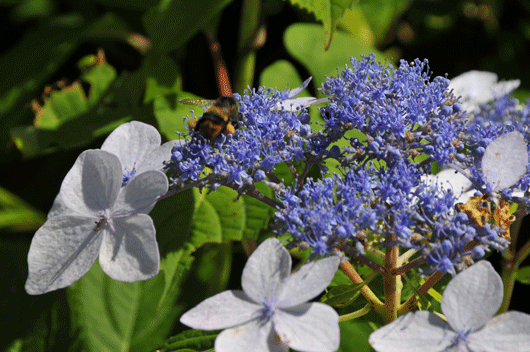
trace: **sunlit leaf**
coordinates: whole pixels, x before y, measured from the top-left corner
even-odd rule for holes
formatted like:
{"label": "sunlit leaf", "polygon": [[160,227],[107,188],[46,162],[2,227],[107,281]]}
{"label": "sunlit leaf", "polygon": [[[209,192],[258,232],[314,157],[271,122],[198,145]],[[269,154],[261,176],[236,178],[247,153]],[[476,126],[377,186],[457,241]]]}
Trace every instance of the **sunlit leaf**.
{"label": "sunlit leaf", "polygon": [[326,49],[329,47],[331,43],[337,23],[343,15],[346,9],[350,8],[354,1],[352,0],[290,0],[290,2],[312,13],[323,25],[325,34],[325,41],[320,41],[319,43],[322,47],[323,42]]}
{"label": "sunlit leaf", "polygon": [[370,25],[371,29],[375,35],[378,43],[382,42],[391,28],[401,16],[405,10],[407,10],[412,0],[364,0],[353,6],[362,11],[366,20]]}
{"label": "sunlit leaf", "polygon": [[313,82],[323,82],[325,75],[332,76],[336,76],[337,72],[337,68],[344,68],[344,63],[349,63],[351,57],[360,58],[360,54],[367,55],[376,53],[379,60],[384,58],[375,48],[368,46],[346,34],[340,32],[336,32],[330,47],[327,51],[319,44],[321,39],[323,40],[325,36],[324,30],[321,26],[313,24],[294,24],[287,28],[284,37],[284,43],[289,53],[304,65],[313,77]]}

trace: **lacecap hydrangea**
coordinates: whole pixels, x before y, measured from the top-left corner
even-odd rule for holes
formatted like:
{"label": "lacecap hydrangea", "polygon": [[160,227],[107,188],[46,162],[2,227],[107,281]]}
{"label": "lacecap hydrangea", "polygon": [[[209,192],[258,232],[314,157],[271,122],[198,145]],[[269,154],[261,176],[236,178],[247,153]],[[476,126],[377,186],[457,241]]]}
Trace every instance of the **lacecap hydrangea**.
{"label": "lacecap hydrangea", "polygon": [[[457,201],[452,191],[424,181],[422,176],[431,174],[448,164],[460,166],[464,169],[476,164],[479,154],[468,148],[469,117],[449,88],[449,80],[444,77],[431,77],[427,60],[408,63],[402,60],[398,68],[376,62],[374,54],[360,60],[352,59],[349,67],[337,73],[337,78],[327,78],[321,89],[330,102],[320,110],[324,123],[320,131],[312,132],[309,115],[304,107],[290,111],[277,106],[283,99],[290,98],[289,91],[280,92],[269,89],[250,90],[249,95],[236,96],[241,105],[243,124],[234,134],[222,135],[210,142],[193,132],[191,141],[174,149],[171,167],[174,171],[173,186],[182,188],[187,184],[206,186],[214,190],[222,184],[247,194],[255,182],[265,182],[274,190],[278,201],[268,203],[278,206],[273,227],[276,235],[290,235],[290,246],[312,247],[313,256],[330,255],[334,249],[340,249],[351,255],[362,256],[366,246],[414,248],[418,251],[426,264],[425,272],[440,271],[453,274],[472,259],[480,257],[491,248],[502,250],[510,243],[501,236],[502,228],[491,223],[479,224],[455,208]],[[305,163],[304,171],[296,176],[297,183],[289,188],[274,175],[274,168],[283,161],[289,165],[299,162]],[[320,166],[323,179],[303,179],[310,167],[315,164]],[[337,169],[328,169],[329,159],[334,159]]]}

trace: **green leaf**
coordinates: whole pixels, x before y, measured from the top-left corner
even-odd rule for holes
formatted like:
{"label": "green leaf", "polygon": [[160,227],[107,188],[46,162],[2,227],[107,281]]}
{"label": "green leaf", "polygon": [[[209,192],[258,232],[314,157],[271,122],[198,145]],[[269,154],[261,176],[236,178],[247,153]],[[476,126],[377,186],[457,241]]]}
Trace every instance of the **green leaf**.
{"label": "green leaf", "polygon": [[[260,78],[260,86],[264,86],[267,88],[274,88],[278,90],[282,90],[288,87],[292,89],[300,86],[303,82],[298,73],[294,65],[288,61],[284,60],[278,60],[264,69],[261,73]],[[306,97],[310,96],[306,88],[296,97]]]}
{"label": "green leaf", "polygon": [[159,126],[160,131],[164,136],[170,140],[187,138],[176,133],[188,133],[185,118],[188,115],[191,119],[190,110],[193,110],[195,117],[201,116],[204,111],[203,107],[177,103],[181,100],[186,99],[199,99],[201,98],[189,93],[181,92],[180,93],[154,97],[153,100],[153,112]]}
{"label": "green leaf", "polygon": [[36,121],[37,126],[18,126],[11,129],[10,133],[13,141],[26,158],[55,151],[59,148],[68,149],[85,145],[95,139],[108,133],[121,124],[133,119],[141,120],[151,124],[155,123],[152,104],[141,106],[141,92],[144,86],[145,72],[141,69],[132,73],[125,71],[106,88],[115,70],[105,63],[93,67],[83,74],[87,80],[91,80],[94,84],[90,86],[89,97],[84,96],[85,102],[80,102],[79,98],[83,92],[79,84],[74,84],[57,92],[53,92],[45,105],[41,108]]}
{"label": "green leaf", "polygon": [[158,347],[157,350],[168,352],[174,351],[178,351],[182,352],[187,351],[205,351],[211,349],[213,349],[215,340],[219,332],[213,331],[187,330],[179,334],[171,337],[163,344]]}
{"label": "green leaf", "polygon": [[147,59],[148,65],[148,74],[144,99],[144,103],[147,103],[158,97],[173,94],[178,94],[181,90],[181,82],[182,80],[179,68],[173,59],[166,55],[163,55],[158,61],[156,66],[152,65],[151,59],[150,55]]}
{"label": "green leaf", "polygon": [[290,0],[290,2],[314,14],[317,19],[323,23],[325,35],[325,45],[326,49],[329,48],[337,23],[341,18],[346,10],[352,6],[354,0]]}
{"label": "green leaf", "polygon": [[332,288],[322,297],[321,302],[335,307],[344,307],[349,305],[353,303],[359,296],[360,292],[360,288],[366,284],[364,282],[360,284],[352,284],[336,286]]}
{"label": "green leaf", "polygon": [[246,224],[246,218],[245,207],[242,199],[239,199],[236,191],[226,187],[220,187],[219,189],[205,196],[205,200],[211,204],[219,219],[222,231],[222,240],[241,240],[243,237],[243,230]]}
{"label": "green leaf", "polygon": [[530,266],[526,266],[524,267],[520,267],[517,271],[517,273],[516,280],[523,284],[530,285]]}
{"label": "green leaf", "polygon": [[35,209],[14,194],[0,187],[0,229],[8,228],[12,231],[34,231],[40,227],[46,220],[45,215]]}
{"label": "green leaf", "polygon": [[[360,352],[374,352],[368,341],[369,336],[374,330],[370,327],[369,323],[365,320],[365,316],[359,319],[350,320],[339,323],[341,340],[339,352],[347,352],[351,351]],[[376,313],[370,312],[367,316],[374,315]]]}
{"label": "green leaf", "polygon": [[[274,214],[275,209],[268,205],[252,197],[243,194],[242,198],[245,206],[246,222],[244,229],[244,235],[243,237],[257,240],[260,232],[268,227],[269,222]],[[270,198],[274,198],[274,193],[270,187],[263,183],[256,183],[255,185],[262,194]]]}
{"label": "green leaf", "polygon": [[94,4],[99,4],[108,8],[114,7],[119,8],[134,10],[141,11],[157,5],[161,0],[87,0],[84,2],[96,3]]}
{"label": "green leaf", "polygon": [[409,7],[412,1],[413,0],[361,0],[355,7],[359,8],[363,13],[366,20],[369,24],[379,43],[383,41],[395,23]]}
{"label": "green leaf", "polygon": [[153,345],[160,344],[168,334],[180,311],[170,304],[157,305],[163,293],[165,276],[160,273],[155,278],[145,281],[129,283],[110,279],[101,269],[99,264],[95,264],[80,280],[68,289],[68,296],[73,315],[73,325],[80,330],[86,350],[91,351],[143,351],[151,349]]}
{"label": "green leaf", "polygon": [[120,40],[124,42],[129,42],[130,38],[133,34],[128,25],[125,21],[112,12],[108,12],[102,16],[95,22],[84,31],[84,36],[93,40]]}
{"label": "green leaf", "polygon": [[86,112],[98,102],[102,98],[103,94],[109,87],[116,77],[116,70],[105,62],[97,62],[97,60],[95,65],[87,69],[85,73],[81,76],[82,80],[90,84],[89,98],[87,97],[80,82],[76,81],[72,85],[53,91],[44,101],[44,105],[36,111],[34,126],[39,129],[50,130],[56,130],[61,125]]}
{"label": "green leaf", "polygon": [[336,32],[332,44],[327,52],[317,43],[325,37],[324,29],[320,26],[315,24],[294,24],[287,28],[284,35],[284,44],[288,52],[295,58],[302,63],[305,68],[312,74],[315,85],[320,86],[319,82],[323,82],[325,75],[329,76],[333,76],[337,74],[337,68],[343,69],[345,65],[350,63],[350,57],[360,58],[360,55],[367,55],[375,53],[380,61],[384,56],[373,47],[365,45],[360,41],[341,32]]}
{"label": "green leaf", "polygon": [[[120,39],[133,43],[131,33],[127,34],[127,29],[123,22],[116,15],[106,14],[90,22],[78,15],[73,15],[75,21],[67,25],[60,21],[67,20],[66,16],[60,16],[48,21],[44,21],[33,30],[28,30],[18,44],[0,56],[0,74],[2,78],[0,85],[0,122],[4,127],[3,132],[0,136],[0,146],[10,145],[9,141],[11,129],[29,120],[33,114],[30,109],[31,101],[41,95],[39,91],[60,68],[78,47],[83,40],[98,38],[102,38],[103,33],[115,33]],[[30,153],[23,151],[24,155],[32,155],[40,150],[40,142],[48,142],[49,136],[41,136],[31,128],[23,129],[18,128],[16,133],[23,137],[34,137],[34,139],[14,141],[24,146]],[[37,139],[42,140],[37,143]]]}
{"label": "green leaf", "polygon": [[[188,273],[192,260],[191,254],[207,243],[220,243],[232,240],[240,240],[244,237],[251,237],[256,238],[258,233],[267,226],[272,214],[273,208],[247,196],[237,199],[237,192],[226,187],[221,187],[208,195],[206,189],[202,193],[196,188],[191,189],[160,201],[151,213],[157,232],[157,238],[164,260],[160,265],[164,269],[165,281],[164,293],[161,298],[161,304],[165,301],[174,301],[179,291],[179,286]],[[218,263],[217,268],[221,276],[226,277],[223,273],[227,270],[223,265],[229,265],[230,261],[226,254],[215,246],[200,255],[220,256],[213,261],[209,260],[208,265],[214,262]],[[265,195],[272,196],[272,191],[264,185],[256,185]],[[218,280],[217,276],[210,280]]]}
{"label": "green leaf", "polygon": [[153,60],[156,60],[166,53],[179,48],[208,23],[210,22],[212,18],[218,15],[223,8],[229,4],[232,0],[201,0],[195,1],[173,0],[161,1],[159,5],[148,10],[143,17],[143,23],[149,37],[152,42],[153,52]]}
{"label": "green leaf", "polygon": [[[18,44],[0,57],[0,75],[2,79],[0,83],[0,116],[4,116],[17,106],[24,105],[36,96],[35,91],[41,87],[65,61],[77,47],[82,33],[82,29],[70,29],[58,28],[42,25],[32,31],[28,31]],[[0,122],[9,121],[8,117],[3,117]]]}

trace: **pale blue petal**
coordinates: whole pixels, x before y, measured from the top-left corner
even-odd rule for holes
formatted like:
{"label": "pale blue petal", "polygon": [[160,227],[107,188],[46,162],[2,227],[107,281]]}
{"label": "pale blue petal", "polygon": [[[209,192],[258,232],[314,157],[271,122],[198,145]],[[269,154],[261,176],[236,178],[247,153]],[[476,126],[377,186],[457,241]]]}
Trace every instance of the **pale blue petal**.
{"label": "pale blue petal", "polygon": [[122,188],[116,201],[113,211],[113,216],[126,216],[137,213],[149,213],[154,207],[159,196],[164,195],[168,189],[168,181],[166,175],[159,171],[148,171],[134,177],[126,186]]}
{"label": "pale blue petal", "polygon": [[162,162],[171,160],[171,151],[174,146],[178,143],[182,144],[185,142],[177,140],[173,140],[165,143],[163,145],[159,146],[149,153],[143,161],[137,168],[137,174],[147,171],[151,170],[155,170],[162,171],[166,165]]}
{"label": "pale blue petal", "polygon": [[68,286],[74,283],[88,271],[94,262],[99,252],[102,240],[101,232],[95,232],[97,218],[90,218],[74,216],[57,216],[46,221],[42,227],[37,231],[32,240],[28,256],[28,262],[29,274],[25,287],[28,294],[40,294]]}
{"label": "pale blue petal", "polygon": [[159,252],[155,234],[155,229],[151,218],[145,214],[138,214],[123,218],[113,218],[102,231],[103,233],[103,240],[99,257],[99,263],[104,272],[110,277],[116,280],[130,282],[149,279],[157,275],[159,270],[160,262]]}
{"label": "pale blue petal", "polygon": [[255,320],[244,325],[222,331],[215,340],[215,352],[288,352],[289,348],[281,343],[281,342],[273,332],[271,320],[265,323]]}
{"label": "pale blue petal", "polygon": [[73,166],[64,178],[60,190],[48,215],[48,219],[68,213],[76,213],[81,215],[99,217],[102,210],[113,206],[120,190],[122,181],[121,163],[115,155],[101,150],[87,150],[80,154]]}
{"label": "pale blue petal", "polygon": [[488,261],[482,260],[463,271],[454,277],[447,286],[443,294],[441,308],[448,322],[455,331],[469,330],[474,331],[484,326],[495,314],[498,310],[502,302],[503,290],[502,280]]}
{"label": "pale blue petal", "polygon": [[288,344],[289,347],[300,351],[315,352],[330,352],[335,351],[339,348],[340,342],[339,316],[333,308],[327,305],[320,303],[308,303],[287,309],[277,310],[273,316],[274,329],[284,343]]}
{"label": "pale blue petal", "polygon": [[130,171],[134,168],[138,168],[144,161],[150,152],[160,146],[161,140],[160,133],[153,126],[137,121],[133,121],[121,125],[112,132],[103,143],[101,149],[109,152],[117,156],[120,160],[122,164],[122,175],[125,170]]}
{"label": "pale blue petal", "polygon": [[381,352],[442,352],[452,344],[457,334],[451,330],[446,328],[447,324],[444,320],[433,313],[426,311],[416,311],[400,317],[393,322],[382,327],[371,334],[369,338],[369,342],[376,351]]}
{"label": "pale blue petal", "polygon": [[265,301],[269,302],[276,297],[281,282],[290,276],[292,261],[289,253],[277,238],[269,238],[262,243],[252,254],[247,261],[242,274],[242,287],[244,292],[255,302],[260,304]]}
{"label": "pale blue petal", "polygon": [[205,300],[181,316],[180,322],[194,329],[209,330],[214,330],[235,327],[259,318],[263,307],[261,305],[251,302],[242,290],[231,290],[222,292]]}
{"label": "pale blue petal", "polygon": [[527,145],[522,134],[517,131],[512,131],[497,138],[488,145],[482,159],[482,167],[485,180],[491,184],[493,191],[497,192],[507,188],[518,182],[522,175],[526,173],[528,162],[528,158]]}
{"label": "pale blue petal", "polygon": [[468,344],[471,350],[475,352],[484,351],[509,352],[526,352],[530,350],[530,315],[515,311],[509,311],[494,318],[482,329],[468,336]]}
{"label": "pale blue petal", "polygon": [[304,264],[301,268],[288,278],[284,282],[278,294],[277,302],[279,307],[283,308],[296,306],[312,299],[321,293],[331,282],[338,268],[340,261],[339,257],[333,256],[314,261]]}

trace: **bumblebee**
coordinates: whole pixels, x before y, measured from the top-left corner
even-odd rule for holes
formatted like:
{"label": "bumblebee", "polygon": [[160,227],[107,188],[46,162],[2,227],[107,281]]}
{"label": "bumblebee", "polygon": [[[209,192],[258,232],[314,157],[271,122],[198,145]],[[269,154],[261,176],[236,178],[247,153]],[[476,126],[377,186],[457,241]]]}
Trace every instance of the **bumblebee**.
{"label": "bumblebee", "polygon": [[200,132],[203,137],[209,140],[213,140],[220,134],[234,134],[236,129],[239,128],[242,115],[240,112],[240,103],[233,97],[220,97],[216,100],[182,100],[180,103],[206,106],[211,105],[198,120],[196,118],[188,122],[188,127],[196,132]]}

